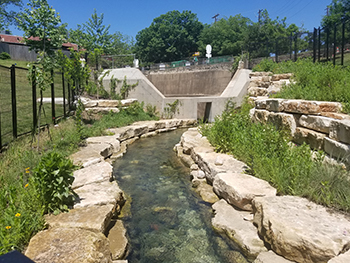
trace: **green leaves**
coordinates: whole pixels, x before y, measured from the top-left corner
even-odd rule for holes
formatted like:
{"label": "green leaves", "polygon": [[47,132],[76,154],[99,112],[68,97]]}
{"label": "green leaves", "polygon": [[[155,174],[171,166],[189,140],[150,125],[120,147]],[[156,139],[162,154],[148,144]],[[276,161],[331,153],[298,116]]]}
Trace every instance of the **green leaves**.
{"label": "green leaves", "polygon": [[198,51],[198,47],[197,43],[200,34],[203,28],[203,24],[198,21],[197,15],[189,11],[183,11],[182,13],[174,10],[155,18],[150,26],[137,33],[136,40],[136,51],[137,55],[142,61],[153,62],[163,62],[179,60],[190,55],[192,53]]}
{"label": "green leaves", "polygon": [[70,159],[66,158],[59,154],[55,152],[51,152],[43,156],[38,166],[33,170],[33,178],[34,184],[42,200],[45,212],[52,212],[56,213],[60,211],[66,211],[69,205],[73,204],[75,194],[71,187],[74,180],[72,173],[75,167]]}

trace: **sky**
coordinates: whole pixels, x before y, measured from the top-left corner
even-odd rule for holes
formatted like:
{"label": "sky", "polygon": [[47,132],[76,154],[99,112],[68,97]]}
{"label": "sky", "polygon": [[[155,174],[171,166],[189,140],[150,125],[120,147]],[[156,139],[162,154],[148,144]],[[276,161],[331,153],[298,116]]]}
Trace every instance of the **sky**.
{"label": "sky", "polygon": [[[185,10],[189,10],[193,13],[197,14],[198,20],[204,24],[210,24],[214,22],[213,16],[219,14],[218,19],[240,14],[245,17],[249,18],[254,22],[258,22],[258,12],[262,9],[266,9],[272,19],[287,17],[287,24],[295,23],[298,26],[303,26],[304,29],[311,31],[315,27],[319,27],[322,18],[326,13],[326,9],[332,0],[226,0],[152,0],[126,0],[122,1],[118,0],[69,0],[48,0],[48,3],[60,14],[62,22],[68,24],[68,28],[76,29],[77,25],[85,23],[90,18],[95,8],[98,15],[104,13],[104,25],[110,25],[110,34],[118,31],[125,35],[135,38],[139,31],[150,26],[154,18],[173,10],[177,10],[181,12]],[[24,33],[13,27],[11,27],[12,34],[22,36]],[[29,1],[23,0],[25,6]]]}

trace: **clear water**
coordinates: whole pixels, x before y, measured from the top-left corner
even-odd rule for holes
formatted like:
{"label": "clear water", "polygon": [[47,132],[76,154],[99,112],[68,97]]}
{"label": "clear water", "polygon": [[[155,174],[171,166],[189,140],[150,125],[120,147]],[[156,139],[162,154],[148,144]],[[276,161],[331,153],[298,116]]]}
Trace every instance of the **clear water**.
{"label": "clear water", "polygon": [[234,245],[213,231],[211,224],[212,212],[211,206],[203,202],[191,187],[189,176],[190,170],[181,164],[172,149],[175,144],[179,142],[181,135],[185,130],[180,130],[172,132],[161,134],[151,138],[141,139],[129,147],[127,152],[122,159],[117,160],[114,165],[114,174],[119,185],[132,201],[129,215],[123,218],[128,234],[130,245],[129,263],[143,262],[147,263],[158,262],[194,263],[219,262],[247,262],[234,246]]}

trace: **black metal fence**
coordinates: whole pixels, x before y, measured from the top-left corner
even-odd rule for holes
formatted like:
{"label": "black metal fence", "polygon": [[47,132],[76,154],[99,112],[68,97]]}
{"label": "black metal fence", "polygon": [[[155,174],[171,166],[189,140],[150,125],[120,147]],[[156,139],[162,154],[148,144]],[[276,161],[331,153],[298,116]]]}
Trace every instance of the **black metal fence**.
{"label": "black metal fence", "polygon": [[350,52],[350,21],[347,20],[328,27],[318,28],[314,28],[313,32],[304,32],[292,33],[289,37],[279,38],[273,41],[266,41],[251,43],[246,47],[248,54],[248,68],[252,68],[264,58],[269,58],[276,62],[280,62],[288,60],[296,61],[299,58],[312,57],[314,62],[318,61],[319,62],[332,61],[333,64],[345,65],[347,62],[345,54]]}
{"label": "black metal fence", "polygon": [[[72,109],[74,97],[71,89],[65,80],[63,72],[52,72],[54,81],[50,88],[41,92],[34,82],[29,84],[28,75],[28,69],[14,66],[8,67],[0,66],[0,149],[19,136],[32,132],[39,122],[41,127],[52,123],[56,124],[57,118],[66,117]],[[40,91],[44,96],[42,112],[39,121],[38,111],[40,103]]]}

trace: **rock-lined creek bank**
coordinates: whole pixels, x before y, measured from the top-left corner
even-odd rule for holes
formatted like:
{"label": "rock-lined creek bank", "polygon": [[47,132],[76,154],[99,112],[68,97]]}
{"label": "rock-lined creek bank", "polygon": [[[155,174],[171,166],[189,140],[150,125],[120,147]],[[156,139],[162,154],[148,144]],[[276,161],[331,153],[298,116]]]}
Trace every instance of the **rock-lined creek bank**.
{"label": "rock-lined creek bank", "polygon": [[[350,252],[346,252],[350,246],[350,221],[341,214],[329,212],[324,208],[299,197],[283,196],[276,196],[276,190],[266,182],[243,173],[247,166],[228,155],[216,153],[205,137],[201,136],[196,128],[191,128],[181,136],[181,142],[174,147],[179,157],[191,170],[192,184],[206,202],[213,203],[212,207],[215,212],[212,222],[213,227],[236,241],[249,260],[257,263],[300,262],[350,262]],[[121,208],[125,201],[124,194],[112,177],[112,166],[108,163],[124,155],[127,145],[142,137],[152,136],[160,132],[172,130],[180,127],[193,125],[195,120],[169,120],[154,122],[143,122],[122,128],[110,130],[115,135],[87,139],[87,146],[72,156],[73,161],[82,165],[82,169],[75,172],[74,188],[79,197],[73,209],[68,213],[47,217],[48,229],[39,233],[33,237],[26,252],[27,256],[37,262],[113,262],[123,262],[128,249],[123,222],[117,218]],[[110,242],[108,235],[113,231],[116,242]]]}

